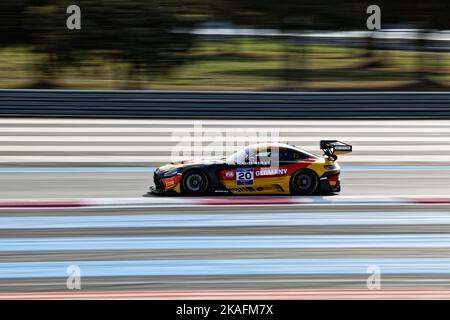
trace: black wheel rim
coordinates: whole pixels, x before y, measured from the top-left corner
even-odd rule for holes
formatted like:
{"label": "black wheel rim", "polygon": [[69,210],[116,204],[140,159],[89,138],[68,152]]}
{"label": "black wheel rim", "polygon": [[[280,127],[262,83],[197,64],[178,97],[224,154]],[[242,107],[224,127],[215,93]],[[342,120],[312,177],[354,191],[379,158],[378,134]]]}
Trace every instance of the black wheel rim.
{"label": "black wheel rim", "polygon": [[203,179],[202,175],[195,173],[191,174],[186,178],[186,185],[187,189],[191,192],[201,192],[204,186],[205,182],[204,177]]}
{"label": "black wheel rim", "polygon": [[312,178],[308,175],[302,174],[304,175],[300,175],[297,180],[297,186],[299,189],[300,190],[305,191],[311,189],[313,182]]}

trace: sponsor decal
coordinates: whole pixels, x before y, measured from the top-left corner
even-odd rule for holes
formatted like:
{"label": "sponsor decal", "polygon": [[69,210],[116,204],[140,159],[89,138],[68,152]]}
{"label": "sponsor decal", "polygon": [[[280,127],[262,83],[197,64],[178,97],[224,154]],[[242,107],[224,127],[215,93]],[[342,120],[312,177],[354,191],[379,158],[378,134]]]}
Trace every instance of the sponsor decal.
{"label": "sponsor decal", "polygon": [[236,171],[236,184],[239,185],[252,185],[254,181],[254,169],[252,168],[237,168]]}
{"label": "sponsor decal", "polygon": [[176,176],[174,177],[162,179],[162,181],[164,185],[164,187],[168,189],[173,187],[177,185],[176,184],[180,182],[180,176]]}
{"label": "sponsor decal", "polygon": [[227,171],[225,174],[225,176],[229,178],[234,177],[234,172],[232,171]]}
{"label": "sponsor decal", "polygon": [[253,188],[251,187],[243,187],[239,188],[231,188],[230,191],[233,192],[255,192],[257,191]]}
{"label": "sponsor decal", "polygon": [[269,161],[262,161],[254,162],[256,161],[239,162],[235,161],[230,164],[237,165],[251,165],[264,166],[271,165],[271,162]]}
{"label": "sponsor decal", "polygon": [[168,180],[166,181],[165,182],[165,186],[169,188],[170,187],[174,186],[175,184],[176,183],[172,180]]}
{"label": "sponsor decal", "polygon": [[261,176],[278,175],[285,175],[287,174],[287,170],[286,168],[282,169],[276,168],[278,169],[272,169],[268,168],[270,169],[262,169],[258,171],[256,171],[256,176]]}

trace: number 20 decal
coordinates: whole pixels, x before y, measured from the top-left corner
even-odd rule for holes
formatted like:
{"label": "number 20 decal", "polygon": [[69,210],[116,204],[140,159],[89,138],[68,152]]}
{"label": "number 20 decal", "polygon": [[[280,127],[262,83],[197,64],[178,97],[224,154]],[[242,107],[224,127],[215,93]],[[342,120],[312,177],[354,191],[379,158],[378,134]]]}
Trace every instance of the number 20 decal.
{"label": "number 20 decal", "polygon": [[254,180],[254,172],[253,168],[238,168],[236,171],[236,181],[237,185],[252,185]]}

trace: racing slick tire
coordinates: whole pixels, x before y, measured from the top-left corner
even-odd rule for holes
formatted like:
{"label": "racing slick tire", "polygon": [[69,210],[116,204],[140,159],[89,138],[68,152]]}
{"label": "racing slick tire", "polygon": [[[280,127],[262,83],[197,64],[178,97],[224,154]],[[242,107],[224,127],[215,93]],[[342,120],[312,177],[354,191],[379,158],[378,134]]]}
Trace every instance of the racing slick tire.
{"label": "racing slick tire", "polygon": [[207,175],[203,171],[194,169],[189,171],[183,175],[181,186],[181,190],[183,194],[188,195],[197,196],[206,194],[208,190],[209,186],[209,181]]}
{"label": "racing slick tire", "polygon": [[295,172],[291,179],[290,187],[292,194],[301,195],[310,195],[316,192],[319,186],[319,180],[316,174],[312,171],[308,169],[303,169]]}

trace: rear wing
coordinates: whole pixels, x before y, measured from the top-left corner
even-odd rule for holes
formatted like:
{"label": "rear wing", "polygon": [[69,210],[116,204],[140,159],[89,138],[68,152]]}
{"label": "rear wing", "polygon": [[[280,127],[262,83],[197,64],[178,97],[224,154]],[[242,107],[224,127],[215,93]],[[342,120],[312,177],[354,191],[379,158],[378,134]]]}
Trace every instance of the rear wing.
{"label": "rear wing", "polygon": [[337,159],[337,155],[342,154],[351,153],[352,151],[352,146],[343,142],[342,142],[335,140],[321,140],[320,143],[320,149],[324,151],[324,155],[328,157],[332,160],[336,160]]}

